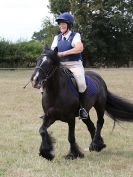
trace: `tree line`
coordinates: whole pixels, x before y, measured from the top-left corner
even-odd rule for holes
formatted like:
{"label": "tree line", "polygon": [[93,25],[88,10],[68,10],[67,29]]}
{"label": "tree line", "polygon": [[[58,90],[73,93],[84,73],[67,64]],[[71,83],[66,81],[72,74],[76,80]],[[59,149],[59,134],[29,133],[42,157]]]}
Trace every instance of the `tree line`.
{"label": "tree line", "polygon": [[[50,18],[46,17],[43,22],[40,31],[34,32],[33,36],[31,41],[23,43],[10,44],[10,48],[11,47],[7,53],[7,61],[15,61],[19,61],[17,54],[21,57],[21,62],[23,63],[31,61],[35,61],[36,57],[46,43],[50,45],[53,39],[54,35],[58,34],[58,27],[55,22],[55,18],[61,13],[67,11],[74,15],[75,21],[74,30],[80,32],[84,45],[83,60],[86,66],[92,66],[96,67],[101,66],[113,66],[117,67],[124,66],[128,66],[130,62],[133,62],[133,11],[132,0],[86,0],[49,0],[49,11],[53,14],[54,18],[51,20]],[[0,42],[0,49],[2,44],[7,45],[5,41]],[[0,63],[2,60],[1,53],[0,55]],[[13,52],[16,50],[15,45],[17,49],[17,52]],[[9,54],[11,51],[11,55]],[[15,53],[15,57],[13,56]],[[9,58],[13,58],[10,60]]]}

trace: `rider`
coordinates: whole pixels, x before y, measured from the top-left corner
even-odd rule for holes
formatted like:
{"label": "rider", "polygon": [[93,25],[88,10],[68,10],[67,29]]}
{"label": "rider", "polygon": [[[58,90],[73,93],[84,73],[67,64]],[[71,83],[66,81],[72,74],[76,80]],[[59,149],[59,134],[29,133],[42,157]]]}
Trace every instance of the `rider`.
{"label": "rider", "polygon": [[61,64],[67,68],[73,73],[77,83],[78,87],[79,95],[79,99],[81,107],[79,111],[79,115],[81,119],[86,119],[88,118],[88,114],[84,107],[85,107],[85,95],[87,88],[85,80],[85,74],[84,70],[81,59],[82,61],[81,53],[83,50],[83,44],[81,41],[81,37],[79,33],[75,32],[73,32],[74,17],[69,13],[67,12],[63,12],[65,13],[60,14],[56,20],[57,24],[58,23],[60,31],[60,34],[54,37],[54,39],[51,46],[51,48],[53,51],[55,47],[58,47],[58,56],[60,57],[61,63]]}

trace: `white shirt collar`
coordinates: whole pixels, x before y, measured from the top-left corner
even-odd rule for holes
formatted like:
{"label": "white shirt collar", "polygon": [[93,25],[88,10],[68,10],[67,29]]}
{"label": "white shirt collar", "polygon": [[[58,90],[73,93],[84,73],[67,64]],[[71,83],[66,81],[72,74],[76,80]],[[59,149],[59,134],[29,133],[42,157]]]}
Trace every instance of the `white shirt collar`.
{"label": "white shirt collar", "polygon": [[73,31],[69,31],[66,35],[62,35],[62,38],[64,38],[65,36],[66,40],[67,40],[71,34],[72,32]]}

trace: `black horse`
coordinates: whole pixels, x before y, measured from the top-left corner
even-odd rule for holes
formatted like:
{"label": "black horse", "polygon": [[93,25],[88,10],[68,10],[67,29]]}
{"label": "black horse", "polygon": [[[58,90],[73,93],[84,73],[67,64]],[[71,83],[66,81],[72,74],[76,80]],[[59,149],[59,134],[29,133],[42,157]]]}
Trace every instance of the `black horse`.
{"label": "black horse", "polygon": [[[32,75],[31,80],[32,84],[34,88],[38,88],[43,87],[44,91],[42,98],[42,106],[45,113],[43,119],[43,123],[39,131],[42,138],[40,149],[40,156],[41,156],[51,161],[54,157],[54,152],[53,143],[52,139],[47,130],[56,120],[59,120],[68,123],[69,130],[68,135],[68,140],[70,144],[70,148],[69,152],[65,158],[72,159],[79,157],[80,158],[84,157],[84,156],[76,142],[75,137],[75,119],[78,115],[79,106],[79,97],[77,89],[73,81],[73,77],[71,72],[67,69],[62,66],[59,61],[60,61],[56,50],[54,51],[46,49],[39,58],[35,69]],[[133,104],[126,100],[115,95],[108,91],[107,87],[103,79],[96,73],[91,71],[86,71],[86,81],[88,89],[86,95],[86,105],[85,107],[89,114],[89,112],[92,107],[94,107],[96,111],[98,117],[96,128],[90,118],[88,113],[88,119],[81,120],[86,124],[91,136],[92,141],[89,147],[89,151],[96,151],[98,152],[105,148],[106,146],[102,137],[101,136],[101,130],[103,126],[104,122],[104,115],[105,111],[114,121],[126,121],[133,122]]]}

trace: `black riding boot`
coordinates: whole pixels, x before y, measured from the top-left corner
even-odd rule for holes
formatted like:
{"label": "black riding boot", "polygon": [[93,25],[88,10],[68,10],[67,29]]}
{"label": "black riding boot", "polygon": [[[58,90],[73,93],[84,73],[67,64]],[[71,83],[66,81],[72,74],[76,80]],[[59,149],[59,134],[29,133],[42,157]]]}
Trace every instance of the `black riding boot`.
{"label": "black riding boot", "polygon": [[81,106],[79,110],[79,115],[80,119],[87,119],[88,118],[88,114],[84,107],[85,107],[85,97],[86,89],[83,93],[79,93],[79,97],[80,105]]}

